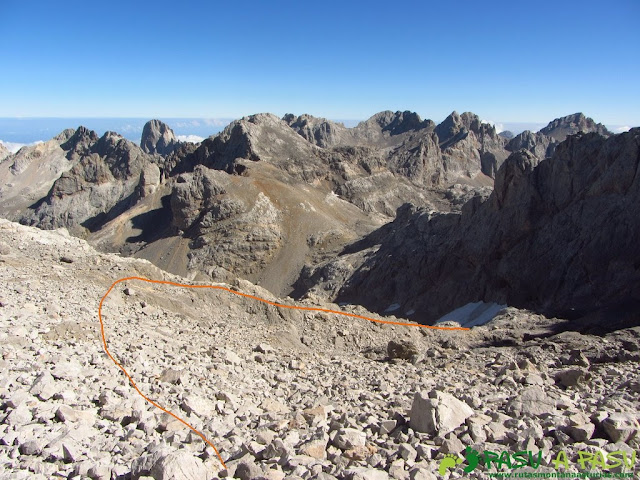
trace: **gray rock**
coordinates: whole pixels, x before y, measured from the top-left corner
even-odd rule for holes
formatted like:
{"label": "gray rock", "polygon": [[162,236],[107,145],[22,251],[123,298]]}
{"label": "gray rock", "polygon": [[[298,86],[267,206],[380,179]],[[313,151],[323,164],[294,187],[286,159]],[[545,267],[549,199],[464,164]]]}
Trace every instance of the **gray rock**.
{"label": "gray rock", "polygon": [[336,447],[340,448],[342,450],[346,450],[358,447],[363,447],[366,443],[366,433],[356,429],[350,428],[339,429],[333,441]]}
{"label": "gray rock", "polygon": [[26,424],[32,421],[33,417],[30,409],[28,405],[24,403],[22,403],[8,414],[2,422],[8,425],[13,425],[17,426]]}
{"label": "gray rock", "polygon": [[43,451],[43,446],[40,441],[32,440],[27,442],[20,445],[19,450],[21,454],[26,455],[38,455]]}
{"label": "gray rock", "polygon": [[162,155],[168,155],[176,149],[178,142],[171,128],[162,121],[154,119],[146,123],[143,128],[140,145],[144,152],[152,154],[156,153]]}
{"label": "gray rock", "polygon": [[183,375],[183,370],[170,369],[166,369],[161,373],[160,377],[160,381],[169,383],[173,384],[177,384],[181,383],[181,379]]}
{"label": "gray rock", "polygon": [[160,462],[162,458],[164,458],[170,454],[171,450],[165,447],[155,449],[149,453],[141,456],[133,460],[131,470],[132,480],[137,480],[142,477],[150,475],[153,467]]}
{"label": "gray rock", "polygon": [[201,417],[205,417],[209,415],[214,411],[214,407],[212,403],[207,399],[203,397],[194,395],[188,395],[182,400],[181,408],[188,413],[193,413]]}
{"label": "gray rock", "polygon": [[602,421],[602,427],[606,433],[613,442],[627,442],[637,437],[640,430],[640,425],[638,421],[637,414],[614,412]]}
{"label": "gray rock", "polygon": [[448,454],[458,454],[462,452],[465,448],[464,444],[456,437],[452,437],[444,440],[440,448],[441,453]]}
{"label": "gray rock", "polygon": [[556,374],[556,378],[563,386],[568,387],[574,387],[582,384],[590,378],[589,374],[585,369],[573,368],[575,369],[562,370]]}
{"label": "gray rock", "polygon": [[39,398],[44,401],[48,400],[53,397],[55,393],[57,393],[58,389],[55,384],[55,381],[50,373],[47,371],[42,373],[37,377],[29,391],[33,395],[37,396]]}
{"label": "gray rock", "polygon": [[206,468],[200,459],[183,450],[179,450],[160,457],[154,464],[151,469],[151,476],[156,480],[209,480],[209,475]]}
{"label": "gray rock", "polygon": [[8,244],[4,242],[0,242],[0,255],[9,255],[11,252],[11,250]]}
{"label": "gray rock", "polygon": [[88,477],[93,480],[111,480],[111,467],[105,464],[100,463],[96,463],[88,469],[87,474]]}
{"label": "gray rock", "polygon": [[577,442],[585,442],[591,438],[595,430],[595,425],[590,422],[586,422],[576,425],[571,425],[567,427],[565,431],[571,438]]}
{"label": "gray rock", "polygon": [[368,468],[360,467],[354,467],[344,471],[348,479],[355,480],[388,480],[389,476],[384,470],[380,470]]}
{"label": "gray rock", "polygon": [[418,355],[419,353],[417,346],[414,342],[403,340],[398,341],[390,340],[387,346],[387,354],[390,359],[394,359],[397,358],[402,359],[409,360]]}
{"label": "gray rock", "polygon": [[397,420],[385,420],[381,422],[379,432],[381,435],[390,433],[395,429],[398,424]]}
{"label": "gray rock", "polygon": [[409,471],[410,480],[438,480],[436,474],[424,468],[415,468]]}
{"label": "gray rock", "polygon": [[465,403],[446,393],[434,390],[429,394],[422,392],[417,392],[414,397],[411,409],[409,426],[416,431],[443,436],[452,431],[464,423],[467,418],[474,414],[473,409]]}
{"label": "gray rock", "polygon": [[538,386],[532,386],[524,388],[521,393],[510,402],[510,408],[516,412],[520,412],[520,414],[539,415],[551,413],[555,411],[555,401],[547,395],[545,390]]}
{"label": "gray rock", "polygon": [[606,137],[612,135],[604,125],[597,123],[592,119],[581,113],[577,113],[553,120],[547,126],[540,130],[541,133],[551,137],[558,141],[564,141],[568,135],[573,135],[580,132],[587,133],[595,132]]}
{"label": "gray rock", "polygon": [[417,456],[417,452],[410,444],[404,443],[400,445],[400,446],[398,451],[400,455],[405,461],[410,462],[414,462]]}
{"label": "gray rock", "polygon": [[[636,212],[640,193],[640,183],[634,182],[640,129],[633,129],[627,133],[606,138],[594,133],[571,136],[558,146],[552,158],[541,162],[533,154],[521,150],[512,154],[497,171],[494,191],[486,201],[473,200],[464,205],[461,214],[434,215],[430,210],[408,205],[397,210],[396,220],[372,234],[376,246],[363,242],[349,250],[352,258],[362,258],[343,280],[335,300],[363,304],[367,309],[382,312],[393,302],[411,309],[425,321],[434,321],[456,308],[482,299],[531,309],[545,308],[548,315],[561,314],[579,306],[583,312],[596,312],[608,305],[616,305],[624,298],[635,298],[630,285],[635,285],[637,272],[624,268],[611,279],[606,266],[611,264],[632,265],[640,255],[640,246],[630,241],[629,236],[621,235],[610,238],[609,232],[622,222],[633,226],[634,233],[640,228]],[[612,322],[597,317],[592,320],[604,328],[612,328]],[[426,286],[423,277],[430,279]],[[598,246],[608,244],[606,250]]]}
{"label": "gray rock", "polygon": [[528,151],[540,160],[544,160],[544,159],[552,156],[559,142],[551,137],[539,132],[536,133],[526,130],[513,138],[507,143],[505,148],[511,152],[516,152],[523,149]]}
{"label": "gray rock", "polygon": [[82,454],[79,446],[75,442],[71,441],[66,441],[62,443],[63,459],[67,462],[73,463],[78,462],[82,458]]}
{"label": "gray rock", "polygon": [[262,469],[252,461],[248,459],[244,459],[239,462],[236,468],[234,477],[243,480],[250,480],[262,477],[263,473]]}
{"label": "gray rock", "polygon": [[65,405],[61,405],[56,411],[56,418],[63,422],[68,423],[81,422],[89,424],[93,424],[96,419],[96,414],[92,411],[86,410],[82,410],[74,409],[70,407]]}

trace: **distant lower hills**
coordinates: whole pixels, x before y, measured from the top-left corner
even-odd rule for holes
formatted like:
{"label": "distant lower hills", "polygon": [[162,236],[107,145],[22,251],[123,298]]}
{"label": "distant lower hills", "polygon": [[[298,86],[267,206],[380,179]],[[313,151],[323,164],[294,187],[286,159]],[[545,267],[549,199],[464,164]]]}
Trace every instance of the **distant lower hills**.
{"label": "distant lower hills", "polygon": [[229,281],[241,276],[281,296],[316,297],[362,304],[380,312],[397,303],[396,313],[426,324],[469,301],[505,303],[550,314],[580,317],[619,305],[632,306],[640,302],[640,235],[638,155],[640,128],[617,136],[581,113],[554,120],[538,132],[525,131],[516,136],[499,133],[472,113],[452,113],[439,125],[414,113],[385,111],[353,127],[311,116],[257,114],[231,122],[223,131],[197,144],[180,142],[169,126],[155,119],[144,125],[140,146],[111,131],[101,136],[83,127],[64,131],[49,141],[12,153],[0,151],[0,216],[47,229],[63,227],[104,250],[148,259],[162,268],[197,281]]}

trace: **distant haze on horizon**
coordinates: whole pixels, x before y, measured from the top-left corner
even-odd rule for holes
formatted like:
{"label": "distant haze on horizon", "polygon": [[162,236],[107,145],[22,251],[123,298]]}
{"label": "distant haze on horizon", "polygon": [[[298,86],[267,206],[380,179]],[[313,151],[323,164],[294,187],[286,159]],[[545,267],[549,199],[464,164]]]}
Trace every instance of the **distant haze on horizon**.
{"label": "distant haze on horizon", "polygon": [[[144,124],[151,119],[143,118],[83,118],[79,117],[61,118],[0,118],[0,142],[10,150],[14,152],[23,146],[49,140],[64,130],[70,128],[86,127],[102,135],[107,131],[113,131],[134,142],[139,145]],[[171,128],[179,140],[184,141],[198,142],[219,132],[235,119],[229,118],[158,118]],[[537,131],[548,124],[553,118],[545,122],[495,122],[488,120],[482,120],[494,124],[499,132],[507,129],[516,135],[525,130]],[[353,127],[365,119],[329,119],[343,124],[348,127]],[[619,133],[628,130],[630,126],[612,125],[606,125],[613,133]],[[433,119],[436,123],[440,123],[443,119]]]}
{"label": "distant haze on horizon", "polygon": [[606,125],[640,125],[640,96],[636,94],[640,68],[640,31],[636,24],[640,14],[640,3],[636,0],[541,2],[534,4],[509,1],[437,3],[410,1],[401,4],[379,1],[327,2],[241,2],[193,1],[181,6],[165,0],[130,2],[113,0],[106,10],[104,4],[71,0],[63,6],[54,2],[5,0],[0,5],[0,63],[5,67],[0,79],[0,117],[237,118],[260,112],[309,114],[334,119],[364,119],[381,110],[411,110],[438,121],[453,111],[471,111],[490,121],[501,123],[542,122],[580,111]]}

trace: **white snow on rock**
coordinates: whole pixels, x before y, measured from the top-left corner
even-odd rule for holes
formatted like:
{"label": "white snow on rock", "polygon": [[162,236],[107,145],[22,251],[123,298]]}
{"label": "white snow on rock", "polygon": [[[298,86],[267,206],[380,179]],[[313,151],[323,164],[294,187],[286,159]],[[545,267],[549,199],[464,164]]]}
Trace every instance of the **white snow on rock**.
{"label": "white snow on rock", "polygon": [[501,305],[494,303],[476,302],[474,303],[469,303],[443,316],[437,320],[436,325],[444,322],[448,322],[452,321],[457,323],[466,328],[483,325],[490,321],[501,311],[507,307],[506,305]]}

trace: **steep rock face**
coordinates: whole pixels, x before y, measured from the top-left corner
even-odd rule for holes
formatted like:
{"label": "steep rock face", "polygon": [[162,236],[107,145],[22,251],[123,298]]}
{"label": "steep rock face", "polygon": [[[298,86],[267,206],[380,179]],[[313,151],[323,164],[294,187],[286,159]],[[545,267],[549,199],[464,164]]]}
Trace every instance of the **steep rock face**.
{"label": "steep rock face", "polygon": [[71,168],[74,162],[67,157],[67,153],[63,147],[77,132],[71,129],[63,132],[54,138],[46,142],[31,146],[24,147],[15,154],[6,157],[0,164],[0,215],[17,221],[27,209],[47,195],[53,184],[63,173]]}
{"label": "steep rock face", "polygon": [[[29,199],[16,218],[46,228],[65,226],[108,249],[141,256],[173,272],[224,281],[239,275],[282,295],[289,293],[304,264],[319,265],[396,215],[397,208],[409,201],[422,208],[422,212],[435,217],[433,212],[459,210],[465,199],[472,199],[465,209],[477,210],[494,182],[504,182],[497,173],[507,154],[506,140],[472,113],[454,113],[438,126],[412,112],[382,112],[352,128],[306,115],[278,117],[268,114],[253,115],[231,123],[225,130],[198,145],[178,143],[169,155],[148,154],[116,134],[108,133],[101,137],[84,128],[63,132],[51,146],[58,159],[52,163],[49,153],[37,162],[27,159],[0,163],[10,177],[0,209],[6,209],[18,178],[29,179],[31,170],[23,165],[55,166],[36,196],[14,195],[12,199]],[[353,263],[345,263],[336,270],[346,280],[366,258],[362,250],[353,250]],[[329,280],[331,290],[338,292],[342,284]],[[150,148],[157,148],[161,141],[160,135]],[[429,240],[415,246],[418,252]],[[450,219],[438,226],[444,230]]]}
{"label": "steep rock face", "polygon": [[191,154],[182,159],[176,167],[175,172],[180,173],[191,171],[197,165],[201,165],[218,170],[239,174],[243,173],[247,167],[242,164],[242,160],[257,161],[265,161],[292,172],[296,172],[304,177],[306,172],[311,173],[315,169],[305,166],[315,159],[314,151],[316,147],[297,134],[282,120],[271,114],[257,114],[234,121],[216,136],[207,139]]}
{"label": "steep rock face", "polygon": [[540,160],[551,157],[559,143],[565,140],[567,136],[582,132],[587,133],[595,132],[603,136],[608,136],[613,135],[601,124],[597,124],[593,119],[586,117],[581,113],[574,114],[555,119],[538,132],[524,131],[510,140],[505,147],[509,152],[515,152],[522,149],[526,149],[533,154]]}
{"label": "steep rock face", "polygon": [[255,198],[247,198],[247,192],[235,192],[230,186],[231,178],[226,173],[199,166],[191,173],[182,174],[178,177],[171,194],[171,205],[173,216],[173,224],[179,229],[187,232],[193,240],[193,249],[190,258],[190,269],[204,272],[214,278],[233,278],[232,274],[246,278],[264,269],[281,245],[282,239],[282,214],[263,192],[255,192]]}
{"label": "steep rock face", "polygon": [[310,142],[322,148],[332,147],[344,142],[345,138],[349,135],[348,130],[344,125],[321,118],[314,117],[306,114],[300,116],[296,116],[292,114],[286,114],[283,119],[294,131]]}
{"label": "steep rock face", "polygon": [[150,168],[146,170],[146,176],[142,174],[145,166],[153,162],[153,158],[142,152],[138,146],[115,133],[109,131],[99,138],[94,132],[81,127],[71,134],[62,135],[67,139],[60,145],[71,167],[65,171],[56,179],[47,195],[22,215],[21,222],[43,228],[74,227],[80,226],[93,230],[130,207],[141,195],[139,188],[158,182]]}
{"label": "steep rock face", "polygon": [[[398,135],[412,131],[425,130],[432,130],[435,125],[431,120],[427,120],[423,121],[417,113],[408,111],[400,112],[383,111],[373,116],[364,123],[369,124],[376,124],[380,127],[382,132],[387,132],[393,136]],[[365,128],[362,124],[359,128]]]}
{"label": "steep rock face", "polygon": [[559,142],[553,138],[540,132],[535,133],[528,130],[525,131],[512,138],[505,147],[508,151],[513,152],[524,149],[535,155],[539,159],[541,160],[551,156]]}
{"label": "steep rock face", "polygon": [[156,153],[165,156],[173,152],[179,143],[176,138],[172,129],[162,121],[154,119],[146,123],[143,128],[141,139],[140,146],[145,153],[153,154]]}
{"label": "steep rock face", "polygon": [[[466,203],[461,214],[434,214],[415,207],[406,206],[400,209],[395,222],[344,252],[361,263],[352,266],[336,300],[360,303],[382,312],[391,304],[397,304],[405,312],[412,312],[416,320],[428,322],[457,307],[480,300],[537,309],[556,315],[577,315],[628,300],[640,301],[640,247],[635,239],[640,238],[638,203],[640,199],[640,128],[608,139],[594,133],[572,136],[558,146],[553,157],[541,162],[528,151],[513,153],[497,172],[494,192],[487,200],[477,197]],[[323,269],[325,279],[332,267],[329,263]]]}
{"label": "steep rock face", "polygon": [[220,220],[227,215],[221,215],[219,207],[216,213],[212,212],[213,207],[219,204],[219,196],[227,193],[224,186],[229,182],[228,176],[221,172],[199,166],[191,173],[178,176],[171,195],[172,221],[175,227],[181,230],[187,230],[192,227],[197,220],[201,221],[201,227],[205,227],[209,220],[202,219],[206,215],[212,216],[211,220]]}
{"label": "steep rock face", "polygon": [[261,191],[250,201],[246,201],[228,190],[229,176],[224,173],[198,166],[194,172],[180,175],[171,195],[171,204],[175,226],[182,229],[192,229],[193,247],[189,265],[190,269],[203,272],[213,278],[256,277],[271,261],[282,243],[282,212]]}
{"label": "steep rock face", "polygon": [[394,174],[403,176],[418,184],[426,186],[441,186],[464,179],[470,180],[481,173],[493,178],[498,167],[509,154],[504,147],[507,141],[502,137],[498,136],[493,126],[482,123],[477,115],[467,112],[460,115],[454,112],[439,125],[430,120],[422,120],[416,113],[384,111],[348,130],[337,124],[305,115],[301,117],[286,116],[286,120],[299,134],[322,147],[364,147],[377,150],[376,156],[381,159],[380,164]]}
{"label": "steep rock face", "polygon": [[436,126],[434,130],[438,137],[440,144],[444,144],[453,139],[460,139],[467,135],[468,131],[465,125],[463,124],[462,119],[458,113],[454,111],[442,122]]}
{"label": "steep rock face", "polygon": [[482,173],[487,176],[494,177],[498,168],[507,157],[508,153],[504,148],[506,143],[505,139],[497,134],[494,126],[481,122],[478,116],[468,111],[459,116],[455,111],[435,128],[442,153],[445,177],[450,178],[453,172],[460,178],[467,176],[473,176]]}
{"label": "steep rock face", "polygon": [[[257,162],[264,162],[276,167],[298,181],[303,181],[328,192],[333,191],[366,211],[392,216],[398,206],[408,199],[424,205],[428,196],[423,187],[438,184],[439,178],[432,178],[431,165],[441,174],[444,168],[439,162],[439,150],[431,132],[421,139],[422,133],[407,133],[395,136],[383,129],[404,130],[414,123],[410,115],[403,121],[383,115],[353,129],[346,129],[334,123],[308,116],[296,117],[287,115],[283,121],[270,114],[260,114],[241,119],[232,123],[221,133],[204,141],[194,152],[175,162],[172,173],[192,171],[197,164],[234,174],[247,175]],[[324,148],[318,145],[332,145]]]}
{"label": "steep rock face", "polygon": [[608,136],[612,135],[603,124],[597,123],[592,119],[580,113],[570,115],[555,119],[539,132],[550,137],[559,142],[565,140],[568,135],[572,135],[580,132],[587,133],[594,132],[604,136]]}
{"label": "steep rock face", "polygon": [[253,115],[231,123],[223,132],[204,141],[194,152],[173,160],[170,174],[189,172],[198,164],[236,174],[246,174],[252,162],[261,161],[267,162],[306,182],[327,182],[336,191],[350,192],[348,198],[377,210],[376,204],[386,204],[382,213],[388,214],[387,207],[392,204],[394,211],[402,202],[396,194],[397,200],[371,202],[369,198],[355,196],[354,192],[371,191],[364,184],[384,184],[389,175],[406,179],[403,183],[408,187],[413,184],[414,193],[408,198],[418,198],[425,187],[443,186],[461,181],[473,182],[478,175],[494,176],[496,167],[507,157],[504,139],[495,133],[495,128],[482,123],[474,114],[453,115],[445,123],[453,121],[458,129],[454,138],[440,139],[435,132],[436,126],[431,120],[422,121],[416,113],[386,111],[378,114],[350,129],[328,120],[305,115],[297,117],[288,113],[282,120],[270,114]]}
{"label": "steep rock face", "polygon": [[367,217],[354,206],[333,196],[324,194],[274,168],[268,164],[257,163],[254,176],[235,176],[199,165],[191,172],[178,175],[172,187],[170,198],[173,226],[183,238],[189,239],[188,267],[192,271],[200,272],[204,277],[218,281],[232,279],[239,276],[261,283],[272,291],[287,292],[305,262],[334,255],[346,244],[353,242],[359,235],[374,228],[368,225]]}

